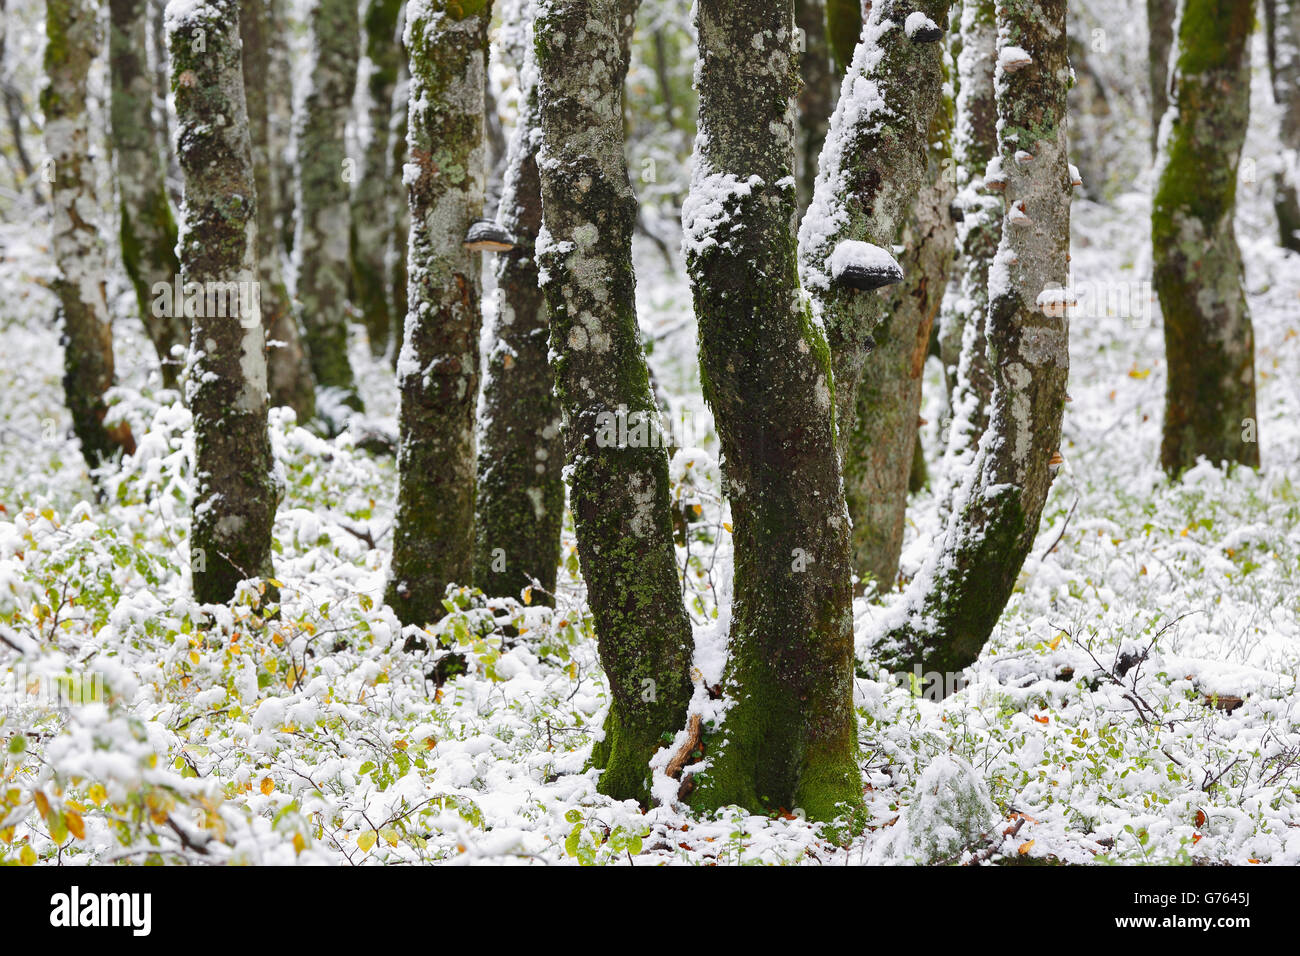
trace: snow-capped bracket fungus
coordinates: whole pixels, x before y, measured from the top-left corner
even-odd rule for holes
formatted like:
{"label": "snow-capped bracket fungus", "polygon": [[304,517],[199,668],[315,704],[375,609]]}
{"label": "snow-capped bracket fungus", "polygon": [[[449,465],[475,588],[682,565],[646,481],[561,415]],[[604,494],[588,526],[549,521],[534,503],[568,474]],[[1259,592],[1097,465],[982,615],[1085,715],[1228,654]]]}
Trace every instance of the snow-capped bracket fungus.
{"label": "snow-capped bracket fungus", "polygon": [[862,291],[870,291],[901,282],[904,277],[903,271],[890,252],[879,246],[856,240],[844,240],[837,245],[829,260],[832,281],[844,287]]}
{"label": "snow-capped bracket fungus", "polygon": [[485,219],[473,221],[467,231],[462,245],[466,250],[477,252],[503,252],[512,250],[516,243],[511,233],[494,221]]}
{"label": "snow-capped bracket fungus", "polygon": [[904,31],[909,40],[917,44],[933,43],[939,41],[944,35],[945,30],[924,13],[920,11],[915,11],[908,16],[905,22]]}

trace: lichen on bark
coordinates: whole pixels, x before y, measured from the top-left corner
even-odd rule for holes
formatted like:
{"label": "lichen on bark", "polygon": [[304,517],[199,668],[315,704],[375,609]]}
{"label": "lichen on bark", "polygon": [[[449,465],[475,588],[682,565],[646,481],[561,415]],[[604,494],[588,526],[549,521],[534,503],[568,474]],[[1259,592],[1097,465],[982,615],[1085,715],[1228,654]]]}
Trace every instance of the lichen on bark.
{"label": "lichen on bark", "polygon": [[1243,285],[1243,266],[1234,228],[1238,166],[1249,114],[1249,40],[1255,15],[1251,0],[1185,0],[1179,20],[1167,129],[1157,167],[1157,184],[1152,206],[1154,281],[1162,310],[1168,368],[1161,463],[1172,476],[1183,472],[1203,456],[1213,462],[1237,462],[1254,467],[1259,465],[1254,369],[1254,337]]}
{"label": "lichen on bark", "polygon": [[[267,389],[264,334],[255,287],[258,281],[256,194],[242,71],[238,0],[207,0],[203,5],[169,5],[166,24],[178,125],[178,155],[185,181],[180,241],[181,279],[204,293],[193,309],[187,397],[193,416],[195,463],[190,549],[193,590],[198,601],[221,604],[231,599],[240,580],[272,576],[272,527],[283,483],[276,472],[267,429]],[[238,288],[236,314],[215,295],[218,289],[228,295],[232,284]]]}
{"label": "lichen on bark", "polygon": [[411,0],[407,8],[404,40],[411,71],[407,138],[408,160],[404,168],[411,218],[408,245],[408,311],[397,371],[400,394],[398,466],[399,480],[393,551],[387,598],[403,623],[421,625],[441,618],[446,585],[472,581],[476,471],[475,419],[479,388],[480,254],[465,249],[462,242],[471,223],[482,216],[484,181],[484,89],[490,4],[477,0]]}
{"label": "lichen on bark", "polygon": [[610,703],[603,740],[593,749],[592,763],[603,770],[598,788],[615,798],[649,800],[650,759],[685,723],[690,694],[691,631],[681,598],[671,525],[667,457],[662,443],[622,444],[606,440],[613,416],[658,418],[636,318],[631,242],[637,212],[623,149],[622,82],[627,67],[622,37],[631,5],[625,0],[541,0],[535,30],[542,140],[538,161],[545,226],[537,254],[550,315],[550,339],[557,394],[563,411],[567,469],[580,563],[594,619],[600,659],[610,686]]}
{"label": "lichen on bark", "polygon": [[134,451],[134,442],[127,426],[106,426],[106,392],[114,383],[112,336],[105,291],[107,261],[94,216],[97,207],[94,170],[90,159],[87,108],[87,75],[101,44],[95,5],[84,0],[49,0],[46,5],[47,42],[44,63],[47,84],[40,96],[44,122],[44,141],[52,175],[51,249],[57,270],[55,287],[62,324],[65,398],[85,460],[93,471],[120,450]]}

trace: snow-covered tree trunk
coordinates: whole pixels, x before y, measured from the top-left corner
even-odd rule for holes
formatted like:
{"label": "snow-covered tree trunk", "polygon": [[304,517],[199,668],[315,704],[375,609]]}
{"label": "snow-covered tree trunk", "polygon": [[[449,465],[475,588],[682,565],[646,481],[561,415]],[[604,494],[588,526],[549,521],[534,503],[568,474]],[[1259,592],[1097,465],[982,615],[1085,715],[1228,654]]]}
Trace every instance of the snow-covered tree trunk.
{"label": "snow-covered tree trunk", "polygon": [[256,194],[242,71],[238,0],[174,0],[167,8],[168,43],[173,73],[172,86],[178,121],[178,154],[184,178],[184,200],[181,219],[180,262],[186,293],[197,292],[192,323],[190,374],[187,390],[194,423],[195,463],[193,514],[190,540],[193,587],[196,599],[212,604],[229,601],[241,579],[272,576],[272,528],[281,489],[267,431],[267,391],[265,340],[258,297]]}
{"label": "snow-covered tree trunk", "polygon": [[1161,462],[1166,471],[1175,475],[1194,465],[1202,454],[1212,462],[1239,462],[1253,467],[1259,464],[1254,373],[1254,337],[1243,286],[1243,266],[1233,227],[1238,166],[1249,115],[1249,41],[1254,19],[1253,0],[1183,0],[1177,31],[1177,51],[1171,86],[1170,126],[1157,163],[1157,183],[1152,212],[1154,280],[1163,315],[1168,371]]}
{"label": "snow-covered tree trunk", "polygon": [[421,624],[441,618],[446,584],[472,581],[476,473],[476,412],[479,382],[480,254],[463,246],[470,225],[482,216],[484,189],[484,93],[490,5],[486,0],[409,0],[404,37],[411,70],[407,143],[410,156],[404,170],[410,209],[408,309],[397,373],[400,396],[398,465],[399,483],[388,600],[404,623]]}
{"label": "snow-covered tree trunk", "polygon": [[536,40],[542,144],[538,161],[545,219],[537,254],[550,315],[556,391],[563,410],[568,475],[579,556],[611,697],[603,741],[594,748],[592,763],[603,769],[599,790],[614,797],[649,800],[650,757],[685,724],[690,693],[691,631],[681,598],[670,518],[668,464],[636,318],[631,244],[637,207],[628,177],[623,145],[622,81],[627,65],[619,44],[626,0],[542,0],[537,9]]}
{"label": "snow-covered tree trunk", "polygon": [[792,224],[795,207],[795,104],[797,76],[792,0],[699,0],[696,11],[700,58],[696,73],[700,104],[692,186],[683,210],[684,244],[699,325],[701,381],[719,430],[725,486],[733,517],[735,560],[729,654],[724,680],[725,716],[706,736],[705,752],[710,763],[691,804],[709,809],[735,803],[757,812],[800,808],[813,820],[829,820],[862,807],[852,693],[853,651],[848,521],[834,439],[831,360],[825,339],[801,297]]}
{"label": "snow-covered tree trunk", "polygon": [[267,374],[271,405],[293,407],[300,422],[305,424],[315,415],[315,383],[305,346],[283,277],[276,213],[281,186],[277,179],[281,171],[272,158],[268,85],[270,74],[269,28],[269,0],[240,0],[240,27],[242,46],[242,65],[257,201],[258,254],[262,321],[268,339]]}
{"label": "snow-covered tree trunk", "polygon": [[993,375],[986,347],[989,268],[998,247],[1003,217],[1002,183],[996,162],[988,179],[989,163],[997,158],[997,113],[994,89],[994,74],[997,55],[997,31],[994,0],[965,0],[961,8],[960,51],[957,59],[958,85],[954,139],[954,162],[961,219],[957,227],[960,272],[956,294],[949,297],[943,320],[943,338],[955,337],[960,344],[949,406],[948,437],[939,479],[944,483],[935,489],[945,516],[949,511],[950,490],[965,476],[987,423],[989,402],[993,387]]}
{"label": "snow-covered tree trunk", "polygon": [[[802,223],[799,236],[800,273],[813,301],[814,317],[824,325],[831,349],[838,447],[843,453],[852,430],[862,366],[873,344],[871,334],[883,317],[888,295],[864,290],[854,277],[861,268],[874,275],[896,239],[921,185],[926,169],[930,121],[939,103],[943,81],[944,45],[941,41],[948,14],[949,0],[929,0],[914,4],[898,0],[881,0],[873,5],[838,102],[821,160],[813,201]],[[876,258],[870,263],[857,261],[869,251]]]}
{"label": "snow-covered tree trunk", "polygon": [[[1067,56],[1066,0],[1022,0],[997,6],[999,52],[995,79],[1000,166],[1005,182],[1006,212],[998,251],[990,268],[987,343],[994,379],[988,426],[959,492],[943,538],[898,607],[887,613],[875,648],[877,661],[898,673],[919,665],[926,672],[954,674],[976,659],[1001,614],[1036,535],[1052,476],[1050,462],[1060,438],[1068,365],[1067,293],[1071,176],[1067,159],[1066,98],[1071,75]],[[934,689],[952,684],[941,677]]]}
{"label": "snow-covered tree trunk", "polygon": [[308,12],[309,44],[308,89],[296,120],[296,227],[293,252],[298,265],[296,293],[316,385],[328,391],[329,405],[361,408],[348,355],[347,295],[349,268],[348,257],[350,168],[345,145],[345,131],[355,88],[359,44],[356,0],[313,0]]}
{"label": "snow-covered tree trunk", "polygon": [[876,345],[866,359],[858,389],[856,410],[843,461],[845,492],[852,525],[853,565],[858,575],[873,577],[882,593],[892,587],[901,555],[907,499],[916,457],[923,370],[929,353],[932,326],[947,287],[954,251],[955,230],[950,209],[955,192],[951,177],[951,100],[941,104],[932,123],[930,159],[927,177],[917,196],[900,239],[904,281],[890,288],[884,316],[873,335]]}
{"label": "snow-covered tree trunk", "polygon": [[119,197],[122,260],[133,286],[141,319],[159,357],[163,382],[170,387],[176,386],[181,360],[172,350],[188,343],[189,328],[185,316],[172,309],[155,308],[154,284],[171,287],[180,269],[175,251],[177,232],[165,185],[166,141],[154,124],[152,76],[147,65],[149,0],[110,0],[111,122]]}
{"label": "snow-covered tree trunk", "polygon": [[1281,166],[1274,175],[1274,207],[1278,222],[1281,246],[1300,253],[1300,130],[1300,0],[1264,0],[1270,71],[1274,99],[1282,110],[1279,138],[1282,149]]}
{"label": "snow-covered tree trunk", "polygon": [[47,44],[44,62],[47,85],[41,93],[45,150],[52,165],[52,252],[57,271],[55,286],[62,318],[65,397],[86,463],[94,469],[119,450],[134,451],[131,433],[125,426],[111,428],[105,425],[107,410],[105,394],[115,381],[112,336],[105,292],[107,261],[96,223],[97,204],[93,164],[90,158],[86,99],[88,70],[101,45],[96,5],[86,0],[48,0],[46,7]]}
{"label": "snow-covered tree trunk", "polygon": [[[539,598],[552,604],[559,556],[564,504],[561,414],[548,361],[549,324],[538,272],[535,245],[543,220],[537,154],[541,131],[531,24],[520,30],[523,47],[512,51],[519,66],[520,103],[517,124],[509,145],[499,221],[514,239],[514,248],[499,254],[496,265],[498,308],[484,386],[484,420],[479,451],[475,583],[488,594],[516,596],[534,578],[543,586]],[[530,21],[535,14],[530,3],[523,11]]]}
{"label": "snow-covered tree trunk", "polygon": [[389,347],[392,330],[385,265],[394,207],[405,198],[398,193],[399,179],[389,178],[390,136],[392,100],[403,55],[397,31],[401,4],[400,0],[366,0],[363,9],[364,48],[370,71],[366,79],[366,112],[368,132],[351,201],[352,206],[350,254],[355,302],[368,333],[372,354],[383,355]]}
{"label": "snow-covered tree trunk", "polygon": [[1174,22],[1177,10],[1178,0],[1146,0],[1148,35],[1148,91],[1151,107],[1151,151],[1154,158],[1157,151],[1159,131],[1164,114],[1169,104],[1169,60],[1173,38]]}
{"label": "snow-covered tree trunk", "polygon": [[799,59],[799,66],[802,83],[798,97],[799,120],[799,146],[796,156],[798,191],[798,214],[802,215],[811,200],[820,155],[826,136],[839,81],[832,71],[828,36],[825,0],[796,0],[796,24],[801,32],[802,43]]}

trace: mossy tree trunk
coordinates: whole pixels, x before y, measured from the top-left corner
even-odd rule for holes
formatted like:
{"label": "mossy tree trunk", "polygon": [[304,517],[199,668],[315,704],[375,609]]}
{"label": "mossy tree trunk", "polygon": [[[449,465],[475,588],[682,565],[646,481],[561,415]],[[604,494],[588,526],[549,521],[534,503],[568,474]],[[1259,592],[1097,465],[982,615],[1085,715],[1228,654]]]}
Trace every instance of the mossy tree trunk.
{"label": "mossy tree trunk", "polygon": [[1192,466],[1201,455],[1213,462],[1238,462],[1254,467],[1259,465],[1254,373],[1254,337],[1243,286],[1243,266],[1233,227],[1238,167],[1249,114],[1249,40],[1255,15],[1252,0],[1185,0],[1177,29],[1177,55],[1171,86],[1171,127],[1157,162],[1157,184],[1152,213],[1154,281],[1162,309],[1168,369],[1161,464],[1173,476]]}
{"label": "mossy tree trunk", "polygon": [[41,93],[46,154],[52,163],[52,252],[57,271],[55,286],[63,330],[65,399],[88,467],[97,468],[119,450],[135,450],[129,428],[106,426],[106,392],[114,383],[112,336],[105,291],[107,262],[93,213],[97,208],[94,171],[89,152],[87,105],[87,74],[101,44],[96,5],[85,0],[49,0],[46,5],[47,44],[44,62],[47,85]]}
{"label": "mossy tree trunk", "polygon": [[[410,212],[403,186],[397,201],[392,205],[393,217],[386,244],[385,277],[389,306],[393,325],[390,338],[391,359],[395,367],[400,351],[408,309],[407,286],[407,246],[410,228]],[[410,81],[405,49],[403,45],[402,60],[394,90],[390,121],[390,134],[389,177],[395,182],[402,182],[403,170],[407,161],[408,104]]]}
{"label": "mossy tree trunk", "polygon": [[[200,602],[229,602],[241,579],[272,576],[272,530],[281,487],[276,475],[267,428],[267,388],[264,332],[254,286],[258,282],[256,192],[241,63],[239,0],[207,0],[203,5],[169,8],[167,22],[173,92],[178,120],[178,153],[185,182],[180,244],[181,274],[187,289],[198,288],[204,295],[192,318],[191,377],[187,387],[194,422],[195,488],[190,546],[194,595]],[[237,284],[238,309],[232,316],[228,297],[223,308],[216,294]]]}
{"label": "mossy tree trunk", "polygon": [[[561,472],[564,461],[560,410],[548,361],[549,322],[537,267],[535,244],[543,220],[536,148],[541,134],[531,27],[519,32],[526,48],[512,51],[519,67],[520,105],[517,124],[509,145],[498,221],[514,236],[515,248],[497,256],[497,315],[484,386],[484,416],[478,462],[478,505],[474,581],[486,594],[515,596],[534,579],[543,586],[539,599],[553,604],[565,498]],[[531,19],[535,14],[530,4],[523,11]]]}
{"label": "mossy tree trunk", "polygon": [[603,769],[598,789],[616,798],[649,801],[650,757],[684,725],[690,692],[691,631],[681,598],[669,510],[668,461],[662,441],[619,441],[619,422],[626,422],[626,435],[661,436],[636,316],[631,245],[637,207],[628,177],[623,145],[622,82],[627,66],[619,41],[625,21],[626,0],[543,0],[538,6],[535,34],[542,145],[538,160],[545,222],[537,250],[550,317],[556,391],[563,411],[571,500],[581,566],[611,697],[604,738],[593,751],[593,764]]}
{"label": "mossy tree trunk", "polygon": [[161,135],[154,122],[152,77],[147,65],[149,0],[110,0],[111,122],[119,197],[122,260],[133,286],[141,319],[159,357],[164,385],[176,386],[181,360],[172,350],[186,346],[189,330],[185,316],[174,309],[155,308],[154,284],[170,289],[180,269],[176,253],[177,230],[166,191],[164,164],[166,160],[165,129]]}
{"label": "mossy tree trunk", "polygon": [[1300,0],[1264,0],[1264,6],[1268,43],[1268,57],[1274,100],[1282,110],[1279,138],[1282,149],[1282,164],[1274,176],[1274,207],[1278,222],[1281,246],[1300,253],[1300,124]]}
{"label": "mossy tree trunk", "polygon": [[359,41],[356,0],[313,0],[308,12],[309,48],[308,89],[296,120],[296,227],[293,253],[298,265],[296,295],[314,377],[324,406],[361,409],[348,353],[347,288],[350,271],[348,257],[350,168],[345,146],[345,129],[350,112],[356,79]]}
{"label": "mossy tree trunk", "polygon": [[852,528],[853,565],[858,575],[875,579],[881,592],[890,590],[896,577],[902,548],[907,499],[916,460],[923,373],[930,346],[931,331],[947,286],[954,253],[955,230],[950,211],[955,192],[951,177],[951,101],[941,102],[932,122],[930,160],[927,174],[899,241],[905,250],[899,261],[906,279],[890,289],[884,316],[874,334],[876,346],[866,358],[857,392],[857,406],[843,461],[845,491]]}
{"label": "mossy tree trunk", "polygon": [[966,0],[961,8],[960,52],[957,58],[958,84],[954,137],[954,169],[958,193],[956,204],[962,215],[956,229],[960,262],[957,288],[945,304],[944,336],[955,338],[959,344],[948,411],[947,437],[937,493],[944,516],[950,513],[951,493],[963,481],[987,424],[994,378],[986,346],[989,269],[1000,240],[1003,214],[1002,185],[995,164],[992,186],[985,178],[989,165],[997,156],[997,112],[994,88],[994,71],[997,58],[997,31],[994,0]]}
{"label": "mossy tree trunk", "polygon": [[876,661],[899,673],[920,666],[929,692],[941,692],[954,684],[948,678],[975,661],[1000,617],[1035,537],[1051,480],[1050,460],[1059,444],[1068,370],[1068,325],[1064,314],[1068,263],[1071,180],[1067,158],[1066,99],[1070,78],[1066,31],[1066,0],[1008,0],[997,7],[999,62],[995,79],[999,149],[1007,209],[998,250],[990,270],[987,342],[994,382],[988,425],[957,498],[943,537],[902,602],[885,617],[875,645]]}
{"label": "mossy tree trunk", "polygon": [[796,66],[791,0],[760,0],[742,5],[725,0],[699,0],[696,11],[700,58],[696,76],[700,102],[693,182],[683,210],[686,255],[699,325],[701,378],[721,439],[723,473],[734,525],[735,561],[729,652],[723,687],[728,706],[723,721],[705,736],[706,769],[691,804],[705,810],[735,803],[756,812],[803,809],[809,819],[825,821],[862,809],[853,693],[853,648],[848,521],[834,441],[831,362],[826,341],[801,298],[792,222],[796,201],[794,181]]}
{"label": "mossy tree trunk", "polygon": [[272,157],[268,86],[270,74],[270,5],[267,0],[240,0],[240,27],[242,46],[242,68],[257,200],[257,240],[262,321],[268,339],[267,374],[270,404],[293,407],[301,424],[310,421],[315,415],[315,382],[303,340],[283,276],[276,211],[283,186],[278,180],[281,170]]}
{"label": "mossy tree trunk", "polygon": [[1160,126],[1169,104],[1169,59],[1173,38],[1174,21],[1177,11],[1178,0],[1146,0],[1148,35],[1148,90],[1151,107],[1151,151],[1154,158],[1157,151]]}
{"label": "mossy tree trunk", "polygon": [[350,254],[355,302],[368,333],[372,354],[383,355],[389,347],[392,327],[385,266],[393,209],[403,198],[397,190],[401,180],[390,177],[389,168],[392,100],[403,55],[397,32],[401,0],[366,0],[363,11],[364,50],[371,69],[366,80],[366,112],[368,132],[352,197]]}
{"label": "mossy tree trunk", "polygon": [[476,480],[475,433],[479,380],[480,293],[480,254],[465,249],[462,242],[471,223],[482,216],[484,189],[484,86],[491,5],[483,0],[410,0],[404,36],[411,69],[408,127],[409,158],[404,171],[410,210],[408,310],[397,373],[400,396],[398,465],[399,483],[388,600],[404,624],[423,624],[441,618],[446,585],[472,582]]}
{"label": "mossy tree trunk", "polygon": [[811,200],[820,154],[825,140],[839,80],[832,71],[826,12],[826,0],[796,0],[796,24],[801,32],[802,42],[799,59],[799,66],[802,82],[798,99],[799,121],[799,146],[796,156],[796,167],[798,187],[798,215],[802,215]]}
{"label": "mossy tree trunk", "polygon": [[922,14],[936,30],[947,24],[949,0],[928,0],[914,4],[896,0],[880,0],[873,7],[833,116],[812,202],[799,230],[800,275],[812,298],[814,314],[825,327],[833,363],[837,445],[843,455],[852,430],[862,366],[873,344],[872,335],[890,299],[886,293],[858,290],[833,281],[831,259],[844,241],[866,242],[887,250],[893,246],[926,174],[930,124],[940,101],[944,71],[944,45],[935,34],[906,29],[906,20],[914,13]]}

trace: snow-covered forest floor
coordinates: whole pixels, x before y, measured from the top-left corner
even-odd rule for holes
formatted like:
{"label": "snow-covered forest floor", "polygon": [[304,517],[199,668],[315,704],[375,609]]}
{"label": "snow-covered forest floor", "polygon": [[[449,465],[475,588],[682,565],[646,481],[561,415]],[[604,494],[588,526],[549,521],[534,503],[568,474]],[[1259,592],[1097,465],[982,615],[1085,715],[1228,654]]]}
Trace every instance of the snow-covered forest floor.
{"label": "snow-covered forest floor", "polygon": [[[395,484],[393,459],[357,448],[363,429],[326,441],[276,412],[271,433],[287,483],[276,526],[279,617],[263,618],[252,587],[231,609],[198,606],[189,595],[187,536],[191,456],[186,409],[148,377],[152,353],[136,320],[118,321],[116,413],[130,422],[140,449],[104,479],[105,498],[97,502],[63,408],[46,236],[41,221],[3,223],[0,289],[0,737],[9,740],[0,774],[0,862],[168,861],[278,863],[548,862],[740,864],[970,861],[1104,863],[1300,863],[1300,261],[1276,249],[1267,180],[1242,184],[1239,226],[1256,335],[1262,471],[1200,468],[1171,484],[1157,466],[1164,385],[1163,339],[1150,282],[1147,179],[1105,203],[1075,202],[1072,268],[1081,289],[1136,296],[1135,315],[1110,315],[1087,296],[1072,323],[1070,392],[1062,466],[1019,587],[968,684],[940,703],[921,699],[861,664],[856,693],[870,827],[841,847],[792,812],[771,820],[737,811],[706,820],[664,807],[645,812],[599,795],[584,763],[607,701],[569,532],[555,612],[533,602],[483,604],[464,592],[435,633],[470,658],[472,672],[435,687],[431,654],[411,649],[382,598]],[[638,249],[641,322],[653,345],[650,360],[685,435],[672,463],[673,493],[687,529],[682,581],[696,625],[699,686],[716,684],[724,664],[730,549],[710,419],[698,395],[689,290],[649,244]],[[359,338],[352,348],[371,422],[392,427],[396,398],[391,374]],[[937,529],[934,496],[922,492],[910,504],[903,574],[915,573]],[[926,379],[926,460],[937,463],[943,387],[933,362]],[[1273,122],[1259,77],[1248,156],[1266,156]],[[104,702],[58,708],[55,686],[93,688],[101,678]],[[894,593],[857,601],[859,646]],[[116,283],[118,313],[129,313],[129,291]]]}

